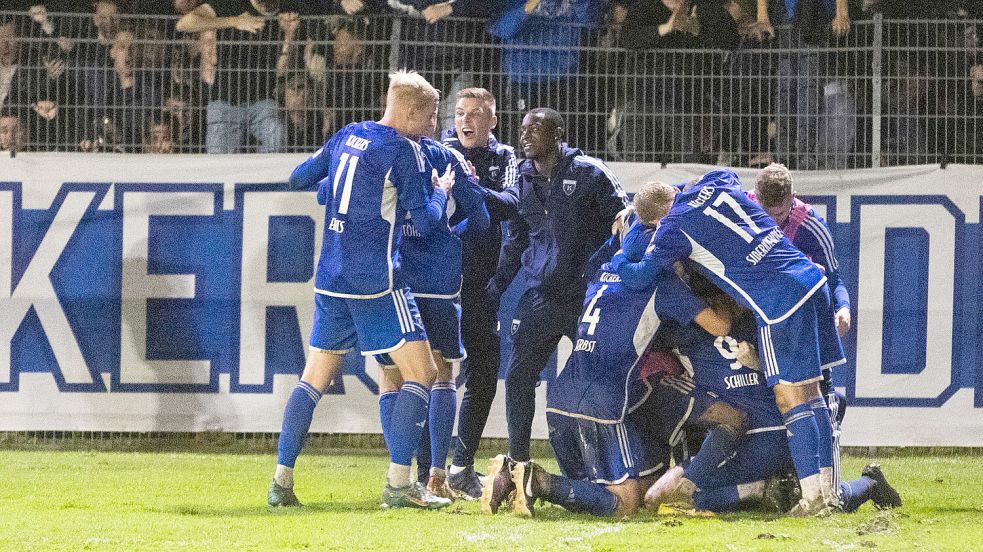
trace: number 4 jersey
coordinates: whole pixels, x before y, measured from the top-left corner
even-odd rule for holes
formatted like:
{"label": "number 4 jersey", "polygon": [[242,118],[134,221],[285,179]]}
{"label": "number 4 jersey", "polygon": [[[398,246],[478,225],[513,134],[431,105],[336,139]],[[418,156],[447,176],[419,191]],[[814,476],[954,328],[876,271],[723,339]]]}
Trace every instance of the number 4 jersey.
{"label": "number 4 jersey", "polygon": [[290,183],[297,188],[312,188],[316,183],[318,202],[326,206],[323,243],[314,286],[317,292],[336,297],[364,299],[380,297],[392,291],[399,271],[398,245],[401,237],[400,228],[407,211],[412,211],[426,205],[430,197],[430,166],[423,155],[419,144],[399,134],[393,128],[370,121],[348,125],[338,132],[318,151],[295,170]]}
{"label": "number 4 jersey", "polygon": [[621,422],[636,404],[641,404],[647,396],[648,386],[638,378],[637,365],[641,353],[645,351],[660,324],[657,312],[673,312],[674,316],[694,318],[705,306],[672,271],[663,272],[654,284],[643,290],[624,288],[618,275],[602,267],[590,282],[573,352],[565,365],[548,389],[547,412],[589,419],[603,423]]}
{"label": "number 4 jersey", "polygon": [[741,304],[755,313],[760,324],[774,324],[788,318],[826,282],[821,270],[791,243],[762,208],[748,198],[741,189],[737,175],[729,170],[723,169],[707,173],[694,188],[678,194],[669,213],[661,222],[654,241],[655,249],[638,263],[617,262],[618,271],[626,285],[639,289],[653,280],[658,273],[676,261],[687,257],[696,263],[702,273]]}

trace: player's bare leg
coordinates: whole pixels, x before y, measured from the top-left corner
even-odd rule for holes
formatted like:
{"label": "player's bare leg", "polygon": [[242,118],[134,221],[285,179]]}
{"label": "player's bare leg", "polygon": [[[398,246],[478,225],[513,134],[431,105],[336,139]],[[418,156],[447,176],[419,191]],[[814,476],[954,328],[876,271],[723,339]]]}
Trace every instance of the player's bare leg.
{"label": "player's bare leg", "polygon": [[608,485],[606,489],[618,497],[618,508],[616,514],[619,517],[629,517],[635,515],[641,508],[646,489],[650,487],[655,479],[652,475],[636,479],[630,479],[618,485]]}
{"label": "player's bare leg", "polygon": [[294,479],[293,475],[295,461],[300,452],[309,429],[314,409],[323,392],[340,372],[344,352],[339,352],[310,349],[303,373],[287,404],[278,444],[278,462],[271,487],[268,492],[268,505],[273,506],[297,506],[301,505],[293,491]]}

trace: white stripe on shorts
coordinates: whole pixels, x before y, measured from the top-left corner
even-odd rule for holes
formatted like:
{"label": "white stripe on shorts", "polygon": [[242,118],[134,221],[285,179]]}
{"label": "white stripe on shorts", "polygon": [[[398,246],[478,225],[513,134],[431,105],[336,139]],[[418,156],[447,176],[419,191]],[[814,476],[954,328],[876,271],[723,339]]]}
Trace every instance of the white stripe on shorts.
{"label": "white stripe on shorts", "polygon": [[631,454],[630,445],[628,441],[627,433],[624,424],[618,424],[616,427],[616,432],[619,443],[619,447],[623,458],[623,462],[626,468],[633,468],[633,460]]}
{"label": "white stripe on shorts", "polygon": [[404,306],[405,300],[403,296],[403,290],[397,290],[393,292],[393,299],[402,334],[406,334],[411,332],[412,326],[408,319],[408,312]]}

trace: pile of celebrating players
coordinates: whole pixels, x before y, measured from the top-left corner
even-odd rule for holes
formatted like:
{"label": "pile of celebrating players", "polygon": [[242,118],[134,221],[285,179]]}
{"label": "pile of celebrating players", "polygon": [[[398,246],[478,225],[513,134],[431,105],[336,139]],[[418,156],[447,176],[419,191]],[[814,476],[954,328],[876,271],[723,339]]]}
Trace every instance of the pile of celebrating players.
{"label": "pile of celebrating players", "polygon": [[[348,124],[291,174],[291,186],[314,191],[325,210],[323,245],[316,273],[314,322],[305,369],[285,408],[276,469],[268,497],[270,506],[301,506],[294,491],[294,469],[321,394],[341,372],[343,356],[356,349],[381,365],[379,413],[390,461],[382,498],[386,508],[442,509],[456,499],[480,500],[482,512],[534,516],[537,499],[596,516],[631,516],[644,507],[670,511],[721,512],[754,508],[796,516],[855,510],[868,500],[880,508],[899,507],[901,500],[876,463],[866,466],[857,480],[840,480],[839,434],[847,403],[831,386],[831,370],[846,362],[840,339],[851,327],[849,296],[839,274],[833,239],[824,219],[795,195],[792,174],[780,163],[761,169],[748,193],[734,172],[723,167],[684,184],[643,183],[630,201],[606,164],[565,143],[563,117],[551,108],[534,108],[522,118],[519,160],[514,149],[495,140],[496,98],[484,88],[467,88],[456,95],[455,126],[434,140],[439,93],[418,73],[403,71],[391,75],[383,119]],[[538,379],[564,335],[572,341],[572,352],[548,386],[546,414],[549,438],[562,474],[551,474],[529,456]],[[511,335],[504,364],[508,451],[493,458],[484,476],[475,471],[475,456],[499,384],[501,331]],[[512,286],[521,293],[511,324],[498,324],[499,298]],[[465,387],[459,413],[454,365],[459,365]]]}

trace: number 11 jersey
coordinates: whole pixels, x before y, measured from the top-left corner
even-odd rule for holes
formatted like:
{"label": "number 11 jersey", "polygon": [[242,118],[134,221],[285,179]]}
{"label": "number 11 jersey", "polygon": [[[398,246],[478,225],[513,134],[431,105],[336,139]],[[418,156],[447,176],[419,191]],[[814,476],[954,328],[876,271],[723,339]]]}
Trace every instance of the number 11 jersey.
{"label": "number 11 jersey", "polygon": [[400,286],[398,246],[401,238],[401,224],[408,212],[426,205],[429,199],[431,167],[423,155],[419,144],[401,135],[392,128],[370,121],[348,124],[337,133],[318,151],[295,171],[290,181],[309,185],[316,182],[318,202],[326,206],[323,242],[315,280],[315,291],[331,296],[354,299],[370,299],[383,296]]}

